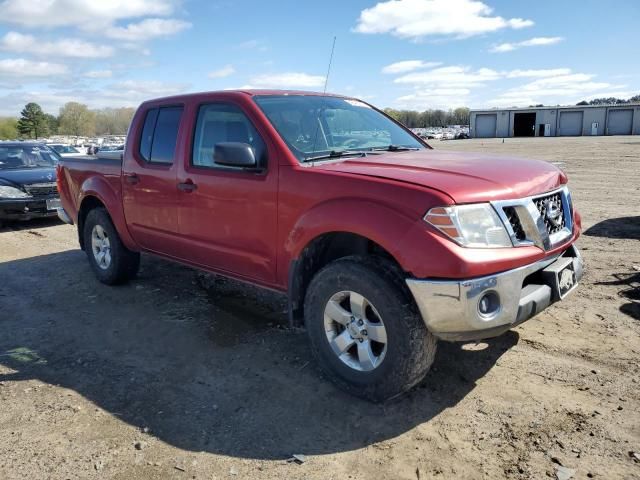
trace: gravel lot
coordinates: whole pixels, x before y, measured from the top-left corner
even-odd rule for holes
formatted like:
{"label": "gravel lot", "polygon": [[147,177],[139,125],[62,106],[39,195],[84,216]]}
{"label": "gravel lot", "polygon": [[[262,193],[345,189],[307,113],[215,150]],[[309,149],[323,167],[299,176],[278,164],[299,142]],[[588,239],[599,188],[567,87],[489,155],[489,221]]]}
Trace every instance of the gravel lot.
{"label": "gravel lot", "polygon": [[[305,333],[287,330],[283,298],[145,256],[139,278],[127,286],[111,288],[98,284],[77,244],[74,228],[51,221],[9,226],[0,232],[0,479],[91,478],[136,479],[148,478],[203,479],[247,478],[300,479],[554,478],[560,465],[576,471],[574,478],[640,479],[640,137],[582,137],[433,142],[436,148],[515,154],[557,162],[568,172],[575,203],[583,215],[584,236],[578,241],[588,265],[582,286],[568,299],[502,337],[480,344],[441,344],[434,367],[421,387],[389,405],[374,405],[346,396],[324,380],[311,360]],[[307,456],[303,464],[286,461],[295,453]]]}

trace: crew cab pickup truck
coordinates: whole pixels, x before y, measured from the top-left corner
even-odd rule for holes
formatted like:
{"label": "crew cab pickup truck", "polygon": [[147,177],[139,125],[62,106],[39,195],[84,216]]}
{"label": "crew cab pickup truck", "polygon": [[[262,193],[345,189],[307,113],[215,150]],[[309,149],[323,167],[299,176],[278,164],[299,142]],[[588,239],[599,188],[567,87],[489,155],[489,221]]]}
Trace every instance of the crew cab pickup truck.
{"label": "crew cab pickup truck", "polygon": [[122,160],[63,159],[57,169],[63,220],[77,225],[79,240],[98,279],[108,285],[124,282],[136,275],[142,251],[288,294],[290,324],[306,327],[317,362],[340,387],[354,394],[378,402],[402,394],[422,379],[433,363],[437,340],[468,341],[496,336],[537,314],[575,289],[584,267],[575,244],[582,222],[573,204],[564,173],[548,162],[436,151],[410,131],[369,104],[353,98],[305,92],[279,91],[223,91],[177,96],[143,102],[132,120]]}

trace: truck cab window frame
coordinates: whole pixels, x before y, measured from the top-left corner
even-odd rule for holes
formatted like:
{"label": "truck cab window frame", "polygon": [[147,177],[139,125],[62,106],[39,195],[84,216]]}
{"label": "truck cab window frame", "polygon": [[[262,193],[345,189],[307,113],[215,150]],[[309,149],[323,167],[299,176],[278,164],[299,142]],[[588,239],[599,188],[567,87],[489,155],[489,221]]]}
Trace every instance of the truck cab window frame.
{"label": "truck cab window frame", "polygon": [[176,149],[178,141],[178,136],[184,110],[184,105],[171,105],[152,108],[147,110],[140,137],[138,144],[138,153],[145,164],[170,167],[175,163]]}
{"label": "truck cab window frame", "polygon": [[249,144],[254,150],[258,170],[267,168],[267,145],[264,139],[257,129],[252,121],[242,108],[232,102],[210,102],[199,105],[193,132],[189,166],[198,169],[233,171],[246,171],[246,168],[215,164],[214,157],[215,144],[226,142],[237,142]]}

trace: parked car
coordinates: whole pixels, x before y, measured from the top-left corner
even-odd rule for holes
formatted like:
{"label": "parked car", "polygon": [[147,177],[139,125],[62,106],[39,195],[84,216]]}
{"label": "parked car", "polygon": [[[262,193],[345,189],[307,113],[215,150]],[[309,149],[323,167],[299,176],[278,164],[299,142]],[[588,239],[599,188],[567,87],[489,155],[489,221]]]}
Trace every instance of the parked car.
{"label": "parked car", "polygon": [[73,146],[68,145],[64,144],[59,144],[51,143],[46,145],[51,148],[57,152],[62,158],[69,157],[81,157],[87,155],[84,153],[80,150]]}
{"label": "parked car", "polygon": [[373,106],[353,98],[310,93],[273,91],[225,91],[178,96],[144,102],[133,118],[122,161],[62,159],[58,172],[64,220],[77,225],[81,245],[98,280],[112,286],[136,276],[142,251],[288,294],[290,324],[306,327],[313,352],[321,368],[344,390],[378,402],[395,397],[422,380],[434,361],[437,340],[466,341],[493,337],[530,318],[573,291],[582,275],[582,260],[575,245],[582,223],[570,197],[566,174],[548,162],[438,151]]}
{"label": "parked car", "polygon": [[115,159],[121,161],[124,151],[124,144],[117,145],[105,145],[101,146],[95,154],[98,158],[105,159]]}
{"label": "parked car", "polygon": [[53,217],[57,215],[56,209],[60,206],[56,183],[56,166],[61,157],[51,148],[41,143],[25,142],[0,142],[0,226],[6,220],[30,220],[34,218]]}

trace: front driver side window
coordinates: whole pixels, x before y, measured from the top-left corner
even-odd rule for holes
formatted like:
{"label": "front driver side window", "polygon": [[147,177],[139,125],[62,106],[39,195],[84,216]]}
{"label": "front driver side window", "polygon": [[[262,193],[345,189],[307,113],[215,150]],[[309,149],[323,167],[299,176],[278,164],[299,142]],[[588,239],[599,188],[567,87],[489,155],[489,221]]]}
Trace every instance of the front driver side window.
{"label": "front driver side window", "polygon": [[229,169],[234,167],[217,165],[214,160],[215,144],[223,142],[237,142],[249,144],[254,150],[255,157],[260,166],[265,166],[266,150],[264,142],[251,122],[239,107],[231,104],[221,103],[201,105],[198,112],[191,162],[192,166]]}

